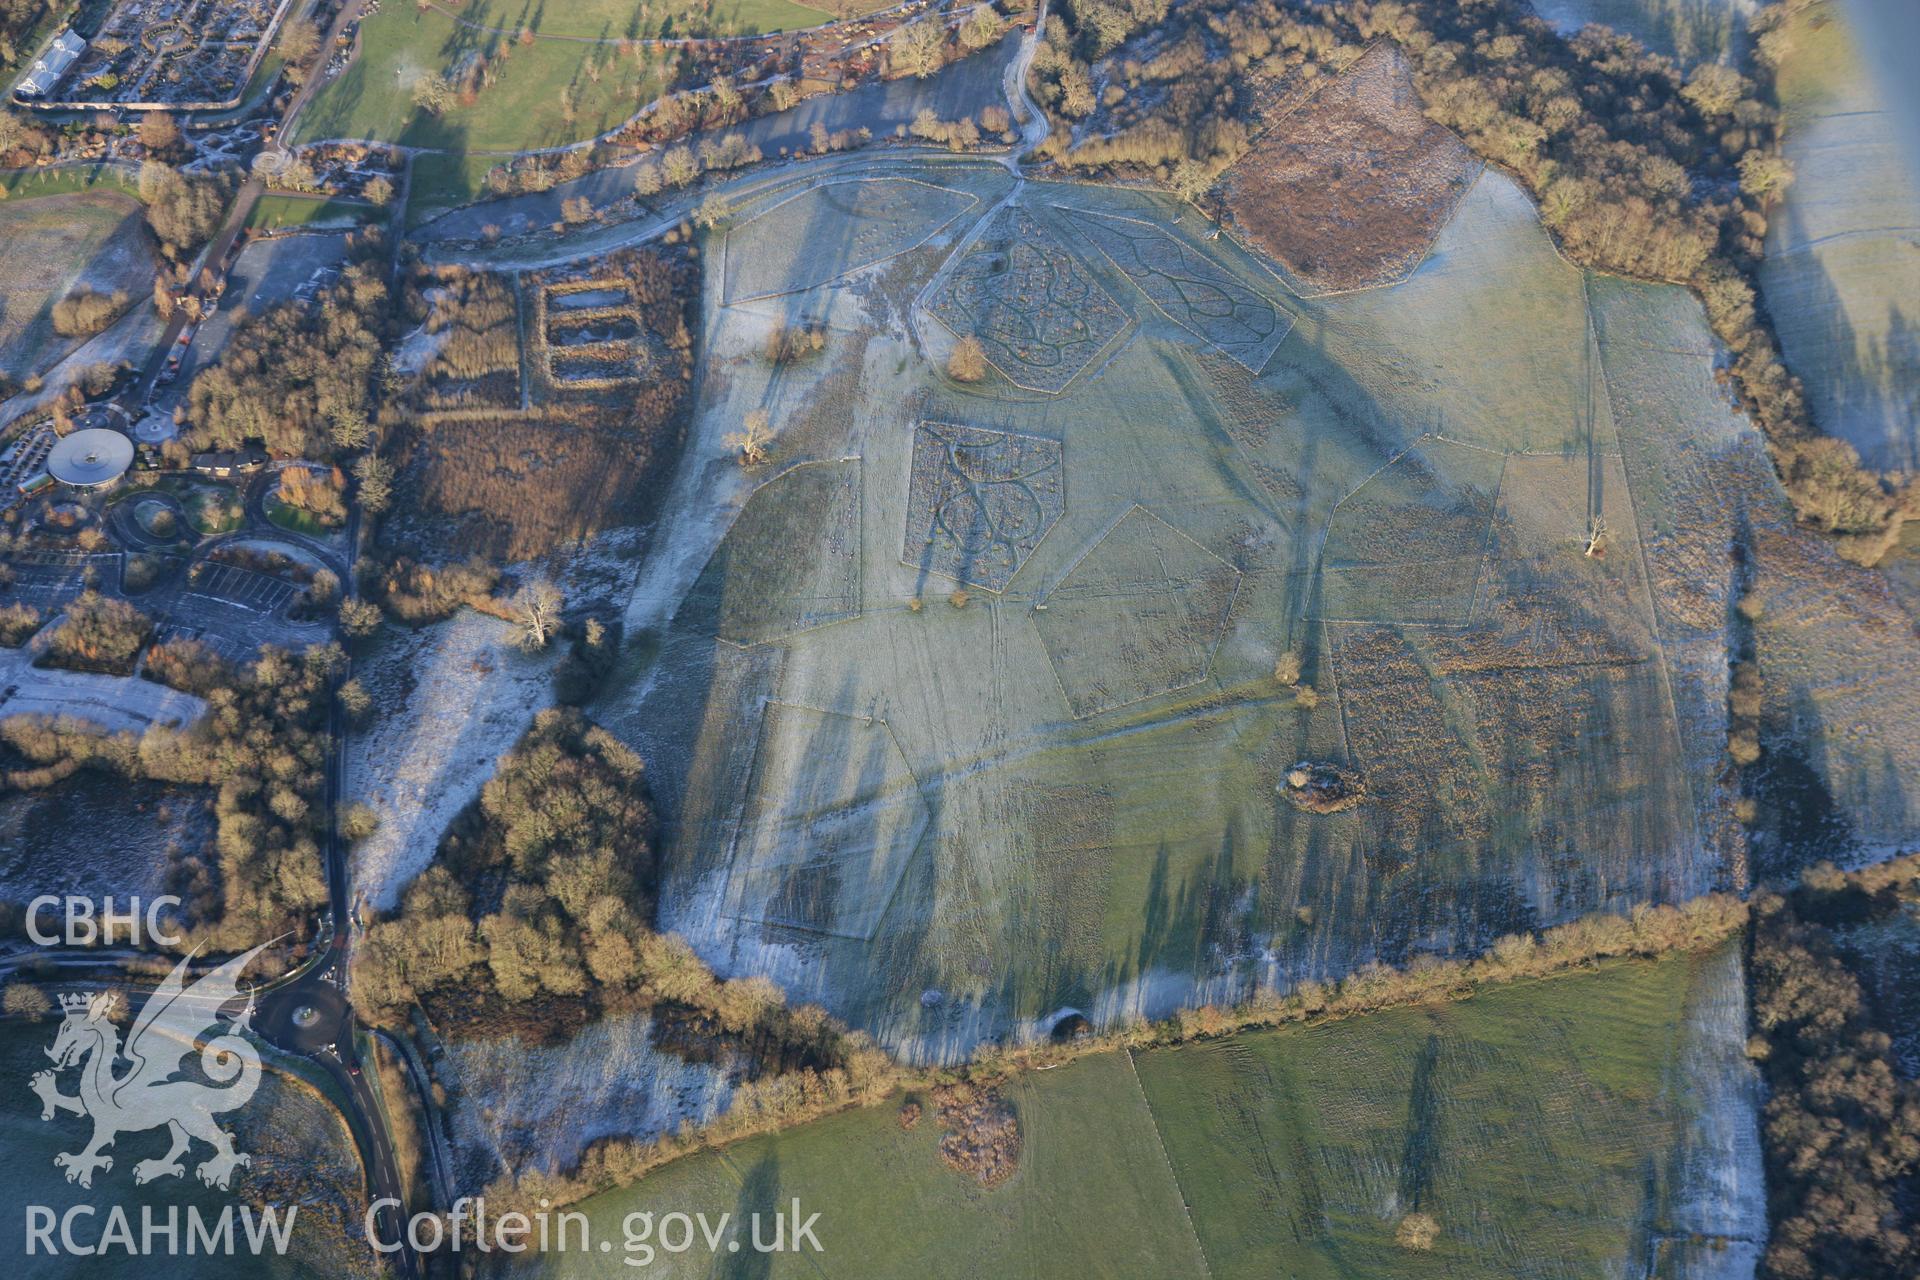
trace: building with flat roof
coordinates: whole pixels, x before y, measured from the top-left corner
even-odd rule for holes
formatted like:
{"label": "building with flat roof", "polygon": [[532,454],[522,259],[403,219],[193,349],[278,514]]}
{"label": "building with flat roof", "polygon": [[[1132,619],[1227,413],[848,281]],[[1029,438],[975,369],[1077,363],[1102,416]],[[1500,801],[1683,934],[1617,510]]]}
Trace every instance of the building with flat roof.
{"label": "building with flat roof", "polygon": [[87,42],[70,28],[61,31],[32,65],[27,74],[16,87],[15,94],[22,98],[42,98],[53,89],[78,57],[86,50]]}
{"label": "building with flat roof", "polygon": [[119,431],[105,428],[91,428],[73,432],[56,443],[48,456],[46,470],[57,482],[75,488],[102,488],[116,483],[133,462],[134,447],[131,439]]}

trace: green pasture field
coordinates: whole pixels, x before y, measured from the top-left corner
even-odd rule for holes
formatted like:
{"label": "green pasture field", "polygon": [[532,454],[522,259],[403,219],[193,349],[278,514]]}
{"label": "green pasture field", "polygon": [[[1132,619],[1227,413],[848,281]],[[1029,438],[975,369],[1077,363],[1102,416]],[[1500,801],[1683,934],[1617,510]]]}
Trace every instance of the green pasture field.
{"label": "green pasture field", "polygon": [[[960,1276],[1244,1276],[1565,1277],[1633,1273],[1669,1221],[1689,1111],[1714,1105],[1711,1082],[1690,1076],[1684,1055],[1695,988],[1730,972],[1711,957],[1631,962],[1486,992],[1464,1002],[1390,1011],[1323,1025],[1247,1033],[1175,1048],[1107,1052],[1013,1080],[1004,1090],[1022,1132],[1019,1169],[990,1191],[940,1161],[938,1110],[927,1105],[911,1130],[898,1123],[900,1099],[683,1159],[583,1205],[597,1235],[616,1238],[628,1212],[767,1213],[798,1198],[805,1212],[819,1212],[822,1254],[756,1257],[768,1277],[837,1274]],[[551,1256],[525,1264],[528,1275],[613,1276],[624,1266],[614,1257]],[[1439,1237],[1427,1252],[1396,1244],[1399,1221],[1416,1207],[1439,1222]],[[670,1275],[711,1275],[705,1249],[654,1261]]]}
{"label": "green pasture field", "polygon": [[569,0],[564,4],[530,6],[484,0],[462,6],[459,15],[478,25],[516,31],[525,26],[542,36],[609,41],[714,34],[755,34],[804,29],[832,21],[830,12],[790,0],[722,0],[699,15],[683,0],[672,0],[666,5],[643,4],[638,0]]}
{"label": "green pasture field", "polygon": [[[349,68],[322,88],[300,117],[297,142],[342,138],[388,141],[452,152],[520,150],[564,145],[596,136],[623,123],[660,92],[667,80],[660,53],[646,49],[637,57],[620,55],[614,48],[561,40],[537,40],[528,45],[460,23],[441,10],[389,4],[362,24],[360,55]],[[456,73],[475,56],[485,56],[498,67],[498,81],[468,107],[452,101],[438,117],[414,106],[413,91],[423,76]],[[565,116],[563,91],[572,92],[575,110],[571,121]],[[587,72],[589,59],[602,69],[597,80]]]}
{"label": "green pasture field", "polygon": [[[1460,1003],[1390,1011],[1311,1028],[1245,1035],[1135,1055],[1141,1081],[1216,1279],[1281,1275],[1316,1280],[1358,1275],[1397,1277],[1569,1277],[1628,1273],[1666,1226],[1679,1142],[1690,1108],[1708,1105],[1677,1070],[1690,991],[1701,977],[1725,976],[1725,968],[1684,956],[1492,990]],[[1395,1239],[1403,1217],[1417,1211],[1435,1219],[1440,1233],[1430,1249],[1407,1248]]]}
{"label": "green pasture field", "polygon": [[[822,1213],[816,1228],[823,1254],[751,1255],[744,1234],[740,1252],[771,1277],[818,1275],[814,1265],[878,1276],[923,1275],[929,1277],[1168,1276],[1200,1274],[1205,1262],[1183,1216],[1179,1194],[1127,1055],[1114,1052],[1017,1082],[1008,1092],[1023,1128],[1020,1167],[1008,1181],[990,1191],[942,1164],[938,1151],[942,1128],[931,1105],[910,1131],[897,1122],[898,1102],[837,1115],[777,1136],[749,1141],[673,1163],[632,1186],[588,1201],[584,1207],[595,1230],[619,1241],[624,1215],[642,1207],[659,1217],[674,1211],[765,1215],[799,1197],[807,1212]],[[630,1275],[617,1250],[610,1256],[552,1255],[527,1263],[526,1274],[577,1277]],[[668,1276],[708,1275],[715,1261],[701,1252],[657,1257],[653,1268]]]}
{"label": "green pasture field", "polygon": [[66,165],[0,172],[0,188],[12,199],[31,199],[36,197],[76,193],[102,188],[119,191],[134,196],[138,187],[135,176],[127,169],[117,165],[101,163],[86,165]]}
{"label": "green pasture field", "polygon": [[384,219],[386,212],[369,203],[345,198],[315,199],[288,195],[265,195],[258,201],[248,217],[248,229],[268,231],[313,226],[354,225]]}

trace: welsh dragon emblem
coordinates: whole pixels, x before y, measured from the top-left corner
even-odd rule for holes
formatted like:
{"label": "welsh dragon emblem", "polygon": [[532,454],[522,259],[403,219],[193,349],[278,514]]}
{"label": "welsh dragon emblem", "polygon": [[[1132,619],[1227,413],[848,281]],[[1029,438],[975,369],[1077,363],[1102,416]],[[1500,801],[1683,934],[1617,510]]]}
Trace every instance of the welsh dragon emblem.
{"label": "welsh dragon emblem", "polygon": [[[240,995],[237,977],[262,947],[231,959],[187,987],[182,977],[192,956],[185,957],[145,1001],[123,1044],[113,1020],[114,993],[62,995],[60,1004],[64,1017],[48,1055],[55,1068],[34,1074],[30,1086],[43,1102],[43,1121],[65,1111],[92,1119],[95,1128],[83,1150],[53,1157],[69,1181],[90,1188],[95,1170],[112,1170],[112,1157],[102,1153],[121,1135],[166,1126],[172,1143],[164,1158],[139,1160],[133,1168],[136,1184],[185,1173],[182,1161],[196,1138],[213,1148],[213,1155],[196,1168],[201,1182],[227,1189],[235,1169],[250,1164],[251,1158],[235,1149],[232,1136],[215,1123],[214,1115],[242,1107],[257,1090],[261,1068],[258,1051],[245,1037],[253,1011],[252,994],[239,1015],[225,1018],[220,1009]],[[79,1093],[73,1096],[59,1092],[59,1074],[75,1067],[79,1072]],[[185,1060],[199,1047],[199,1080],[185,1073]],[[201,1043],[202,1032],[216,1032]]]}

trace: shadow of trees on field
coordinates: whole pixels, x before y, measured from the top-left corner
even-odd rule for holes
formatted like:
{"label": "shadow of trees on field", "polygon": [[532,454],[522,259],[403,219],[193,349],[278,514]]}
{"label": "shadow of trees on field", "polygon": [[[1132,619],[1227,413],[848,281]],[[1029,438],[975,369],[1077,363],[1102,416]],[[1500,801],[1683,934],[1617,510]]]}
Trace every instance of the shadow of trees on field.
{"label": "shadow of trees on field", "polygon": [[[1809,406],[1820,430],[1852,442],[1869,466],[1892,469],[1920,468],[1920,327],[1898,301],[1889,303],[1884,334],[1862,337],[1849,313],[1861,300],[1850,299],[1813,239],[1791,192],[1774,214],[1774,233],[1785,252],[1762,277],[1763,296],[1779,330],[1789,370],[1806,382]],[[1843,233],[1823,239],[1884,237],[1913,284],[1920,285],[1920,233],[1889,230]],[[1777,284],[1771,297],[1763,289],[1769,278]]]}
{"label": "shadow of trees on field", "polygon": [[[764,1280],[772,1275],[774,1253],[754,1247],[759,1244],[771,1248],[775,1241],[774,1228],[768,1226],[769,1220],[779,1220],[782,1212],[780,1166],[777,1154],[770,1150],[755,1162],[742,1181],[733,1215],[733,1229],[740,1249],[716,1254],[715,1275],[723,1280]],[[794,1243],[783,1239],[779,1242],[786,1248],[794,1248]]]}

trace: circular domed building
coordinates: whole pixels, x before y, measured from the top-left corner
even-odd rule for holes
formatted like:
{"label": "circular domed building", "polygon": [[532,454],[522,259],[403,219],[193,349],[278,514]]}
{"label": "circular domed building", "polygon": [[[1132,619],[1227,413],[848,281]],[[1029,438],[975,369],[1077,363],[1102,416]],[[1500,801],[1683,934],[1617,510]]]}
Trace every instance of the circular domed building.
{"label": "circular domed building", "polygon": [[73,432],[56,443],[47,457],[46,470],[53,479],[66,486],[81,489],[101,489],[116,483],[130,467],[134,456],[134,442],[120,431],[104,428],[90,428]]}

